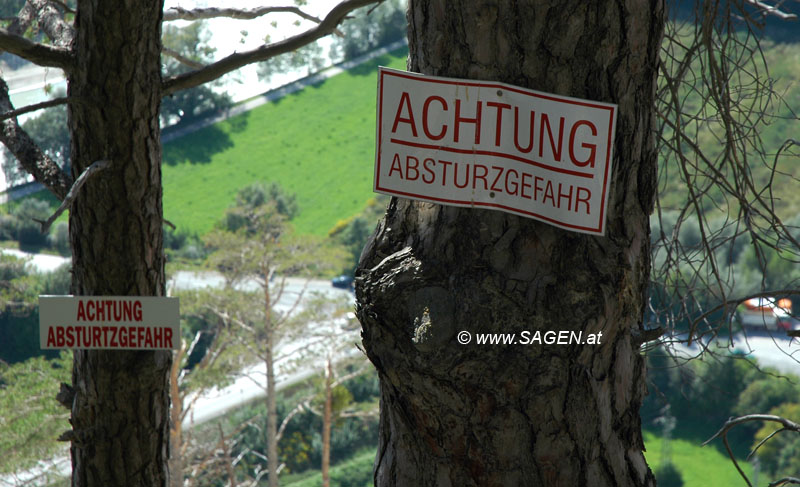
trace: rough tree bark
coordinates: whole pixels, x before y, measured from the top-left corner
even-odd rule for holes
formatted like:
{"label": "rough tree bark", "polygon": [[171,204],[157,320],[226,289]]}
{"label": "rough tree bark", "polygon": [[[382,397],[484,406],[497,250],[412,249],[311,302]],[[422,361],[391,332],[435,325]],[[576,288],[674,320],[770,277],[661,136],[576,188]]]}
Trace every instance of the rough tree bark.
{"label": "rough tree bark", "polygon": [[[160,51],[162,0],[116,2],[97,0],[80,0],[75,21],[75,64],[68,78],[69,95],[78,101],[69,105],[69,118],[72,140],[73,179],[96,160],[111,160],[110,166],[86,181],[71,209],[70,233],[73,256],[73,293],[77,295],[116,295],[165,296],[164,256],[162,250],[162,224],[161,149],[158,116],[161,96]],[[169,393],[167,380],[171,363],[171,352],[74,351],[73,382],[76,392],[72,410],[72,486],[168,486]]]}
{"label": "rough tree bark", "polygon": [[[619,104],[606,237],[585,236],[501,212],[456,208],[394,198],[362,256],[355,284],[365,350],[381,374],[380,442],[374,472],[376,486],[649,486],[656,482],[644,459],[638,411],[644,394],[644,363],[637,350],[644,338],[642,323],[649,266],[649,222],[655,191],[654,104],[658,56],[664,21],[663,0],[609,1],[411,0],[409,7],[409,70],[433,75],[499,81],[559,94]],[[499,346],[458,345],[455,334],[462,329],[474,333],[566,330],[603,334],[600,346],[517,345]]]}

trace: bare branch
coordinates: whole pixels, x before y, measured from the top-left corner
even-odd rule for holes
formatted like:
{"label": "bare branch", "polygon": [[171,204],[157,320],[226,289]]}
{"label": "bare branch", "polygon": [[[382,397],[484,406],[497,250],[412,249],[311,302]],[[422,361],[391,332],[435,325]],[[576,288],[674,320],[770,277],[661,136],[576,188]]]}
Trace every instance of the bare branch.
{"label": "bare branch", "polygon": [[286,428],[293,417],[307,409],[310,402],[314,395],[311,395],[299,403],[286,415],[277,431],[276,437],[276,441],[280,441],[284,433]]}
{"label": "bare branch", "polygon": [[[753,487],[748,478],[739,465],[728,442],[727,434],[734,426],[748,422],[755,421],[770,421],[779,423],[784,427],[778,431],[792,431],[800,433],[800,424],[779,416],[760,414],[753,414],[729,419],[716,434],[703,443],[704,447],[716,438],[721,437],[728,453],[737,470],[745,481],[749,487]],[[780,485],[793,482],[784,482],[791,477],[776,482],[769,485]]]}
{"label": "bare branch", "polygon": [[800,485],[800,479],[793,477],[786,477],[779,480],[770,483],[768,487],[776,487],[788,484],[793,484]]}
{"label": "bare branch", "polygon": [[[52,192],[60,199],[64,199],[72,185],[72,179],[60,169],[57,164],[42,151],[33,140],[18,124],[15,118],[11,118],[0,121],[0,139],[17,159],[25,170]],[[8,87],[4,80],[0,77],[0,113],[14,111],[8,93]]]}
{"label": "bare branch", "polygon": [[777,17],[783,20],[797,20],[797,15],[785,12],[776,7],[769,5],[758,0],[744,0],[748,3],[756,7],[766,15],[772,15]]}
{"label": "bare branch", "polygon": [[315,27],[305,32],[276,43],[263,46],[253,50],[241,53],[235,53],[202,69],[168,78],[163,84],[162,91],[165,96],[177,91],[194,87],[216,79],[232,71],[252,63],[263,61],[282,54],[293,51],[333,32],[349,12],[363,6],[373,3],[379,0],[345,0],[332,9],[322,22]]}
{"label": "bare branch", "polygon": [[0,27],[0,49],[9,52],[38,65],[43,66],[57,67],[69,72],[73,65],[73,58],[70,51],[62,47],[54,47],[30,41],[18,35],[13,34],[6,29]]}
{"label": "bare branch", "polygon": [[88,167],[83,172],[74,183],[59,207],[54,214],[49,217],[46,221],[40,222],[42,226],[41,231],[43,234],[47,232],[52,224],[72,203],[77,196],[78,192],[82,186],[92,175],[101,170],[106,168],[110,165],[111,161],[105,160],[100,160],[95,162]]}
{"label": "bare branch", "polygon": [[201,69],[207,66],[206,65],[193,60],[172,49],[165,47],[162,48],[162,53],[167,55],[175,59],[181,63],[192,68],[197,69]]}
{"label": "bare branch", "polygon": [[244,20],[254,19],[272,13],[292,13],[300,17],[318,24],[322,22],[320,19],[304,12],[296,6],[286,6],[282,7],[263,7],[252,9],[212,8],[202,8],[187,10],[180,7],[171,8],[164,12],[163,21],[209,19],[223,17]]}
{"label": "bare branch", "polygon": [[27,106],[4,113],[0,115],[0,121],[12,118],[16,118],[20,115],[44,109],[69,103],[76,98],[71,97],[62,97]]}

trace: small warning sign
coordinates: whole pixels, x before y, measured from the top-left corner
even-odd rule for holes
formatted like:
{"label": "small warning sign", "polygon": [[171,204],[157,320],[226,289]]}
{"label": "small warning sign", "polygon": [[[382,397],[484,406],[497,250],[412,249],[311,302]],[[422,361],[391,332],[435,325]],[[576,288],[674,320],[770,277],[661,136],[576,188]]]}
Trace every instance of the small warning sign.
{"label": "small warning sign", "polygon": [[120,297],[98,296],[39,296],[40,331],[40,345],[42,349],[100,349],[145,350],[178,349],[180,344],[179,328],[180,324],[179,299],[172,297]]}
{"label": "small warning sign", "polygon": [[376,154],[374,190],[378,192],[456,206],[497,209],[543,221],[568,230],[600,235],[604,234],[617,105],[555,95],[499,83],[436,77],[380,68],[378,85]]}

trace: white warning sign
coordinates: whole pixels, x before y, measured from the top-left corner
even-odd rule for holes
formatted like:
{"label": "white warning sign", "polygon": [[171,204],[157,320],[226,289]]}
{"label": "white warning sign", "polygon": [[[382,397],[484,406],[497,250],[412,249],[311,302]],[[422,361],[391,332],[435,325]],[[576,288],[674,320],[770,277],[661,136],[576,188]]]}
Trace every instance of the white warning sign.
{"label": "white warning sign", "polygon": [[568,230],[600,235],[604,234],[617,105],[565,97],[499,83],[435,77],[381,68],[378,81],[376,154],[374,190],[382,193],[457,206],[496,209],[540,220]]}

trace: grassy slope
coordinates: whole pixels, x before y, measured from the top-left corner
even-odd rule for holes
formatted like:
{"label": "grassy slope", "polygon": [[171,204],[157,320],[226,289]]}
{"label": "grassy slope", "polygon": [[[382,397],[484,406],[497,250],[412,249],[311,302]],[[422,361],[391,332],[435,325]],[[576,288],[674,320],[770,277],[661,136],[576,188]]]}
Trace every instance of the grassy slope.
{"label": "grassy slope", "polygon": [[[349,487],[369,487],[373,485],[372,478],[372,472],[375,455],[375,451],[365,450],[358,453],[352,457],[332,466],[330,471],[331,485],[338,486],[346,485]],[[319,487],[322,483],[322,478],[321,471],[317,470],[312,470],[293,476],[281,477],[281,482],[284,487]]]}
{"label": "grassy slope", "polygon": [[[684,481],[684,487],[726,487],[746,485],[729,458],[719,450],[710,445],[703,447],[696,443],[678,438],[673,438],[670,443],[671,461],[679,470]],[[661,437],[650,431],[644,431],[643,435],[647,450],[645,454],[648,463],[654,471],[660,466],[663,443]],[[752,476],[752,469],[749,463],[738,459],[740,465],[748,476]]]}
{"label": "grassy slope", "polygon": [[288,191],[297,193],[300,212],[294,223],[300,233],[324,235],[341,219],[349,218],[363,209],[372,192],[375,129],[376,69],[379,64],[403,69],[406,52],[397,52],[390,56],[384,56],[271,104],[265,105],[228,121],[198,131],[165,146],[163,172],[165,217],[180,228],[201,234],[210,229],[233,201],[238,189],[256,180],[277,181]]}

